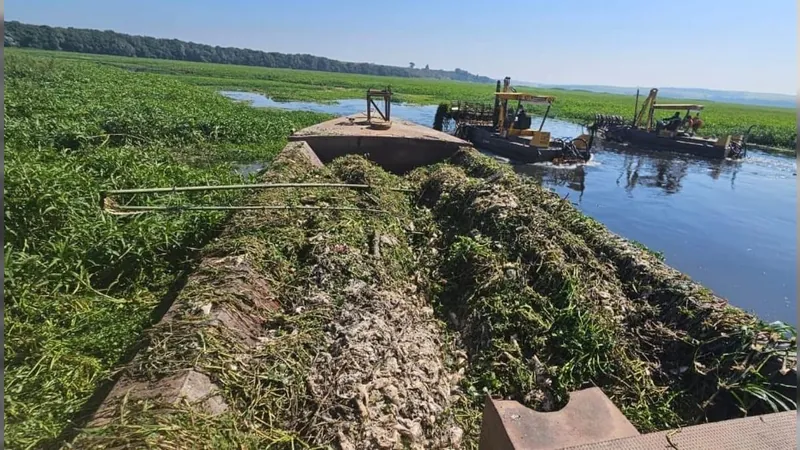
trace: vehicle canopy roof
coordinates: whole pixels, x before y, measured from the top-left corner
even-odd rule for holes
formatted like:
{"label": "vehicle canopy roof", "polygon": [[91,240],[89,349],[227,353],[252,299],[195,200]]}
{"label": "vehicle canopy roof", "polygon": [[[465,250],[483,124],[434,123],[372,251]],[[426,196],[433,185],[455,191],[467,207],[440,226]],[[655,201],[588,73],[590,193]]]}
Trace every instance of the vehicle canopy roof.
{"label": "vehicle canopy roof", "polygon": [[704,106],[697,104],[674,104],[663,103],[659,104],[654,104],[652,109],[675,110],[687,110],[698,111],[703,110]]}
{"label": "vehicle canopy roof", "polygon": [[498,99],[503,100],[514,100],[537,103],[552,103],[556,98],[552,96],[544,96],[521,92],[496,92],[495,95]]}

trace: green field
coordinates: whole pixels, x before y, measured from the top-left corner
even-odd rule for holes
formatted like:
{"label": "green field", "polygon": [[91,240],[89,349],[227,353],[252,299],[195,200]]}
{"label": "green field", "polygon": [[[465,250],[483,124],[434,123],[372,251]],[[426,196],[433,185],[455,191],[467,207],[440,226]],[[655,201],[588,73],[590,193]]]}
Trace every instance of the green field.
{"label": "green field", "polygon": [[[136,73],[91,63],[52,58],[33,52],[10,51],[5,56],[4,136],[5,140],[4,344],[5,448],[38,447],[56,437],[135,342],[142,329],[152,321],[151,313],[192,265],[193,253],[215,235],[227,216],[215,212],[117,219],[100,212],[100,189],[136,187],[234,183],[243,179],[232,170],[235,164],[269,159],[283,146],[291,128],[301,128],[326,118],[321,114],[259,110],[233,102],[212,91],[159,75]],[[174,197],[168,201],[195,201],[210,204],[234,204],[242,195],[214,194]],[[146,198],[130,200],[148,202]]]}
{"label": "green field", "polygon": [[[422,104],[434,104],[456,100],[489,102],[493,98],[494,85],[441,80],[388,77],[215,64],[94,55],[60,52],[47,52],[28,50],[11,50],[17,52],[44,54],[59,58],[92,60],[99,63],[136,71],[154,72],[176,77],[191,84],[221,89],[254,91],[266,94],[276,100],[295,100],[328,101],[350,98],[363,98],[366,89],[391,86],[398,101]],[[707,135],[742,134],[752,125],[757,125],[749,141],[753,143],[790,149],[794,153],[797,123],[795,110],[782,108],[703,102],[706,107],[702,114],[706,120],[702,132]],[[542,89],[535,92],[558,97],[553,109],[554,117],[582,122],[590,121],[597,113],[620,115],[631,118],[636,98],[621,95],[553,89],[547,90]],[[691,101],[682,98],[681,104]],[[521,91],[531,90],[522,86]]]}

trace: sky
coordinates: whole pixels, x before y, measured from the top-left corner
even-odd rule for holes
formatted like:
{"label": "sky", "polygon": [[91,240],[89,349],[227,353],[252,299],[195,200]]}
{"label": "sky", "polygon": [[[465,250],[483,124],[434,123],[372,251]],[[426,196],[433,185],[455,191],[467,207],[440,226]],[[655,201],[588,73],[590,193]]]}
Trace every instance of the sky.
{"label": "sky", "polygon": [[797,2],[793,0],[701,0],[679,1],[605,0],[522,0],[488,1],[411,0],[388,2],[345,0],[303,0],[283,1],[229,0],[224,2],[204,0],[141,0],[137,1],[59,0],[6,0],[4,20],[17,20],[26,23],[100,29],[219,45],[289,53],[306,53],[340,60],[406,66],[412,61],[419,67],[450,69],[459,68],[494,78],[509,76],[514,80],[548,84],[580,84],[655,87],[687,87],[792,94],[798,92],[797,31]]}

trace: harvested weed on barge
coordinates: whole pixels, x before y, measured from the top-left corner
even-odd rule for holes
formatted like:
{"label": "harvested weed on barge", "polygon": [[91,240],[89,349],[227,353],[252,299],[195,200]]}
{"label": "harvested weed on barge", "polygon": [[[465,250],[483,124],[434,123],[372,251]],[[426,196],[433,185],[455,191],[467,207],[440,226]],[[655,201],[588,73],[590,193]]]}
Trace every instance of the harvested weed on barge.
{"label": "harvested weed on barge", "polygon": [[[570,203],[471,149],[439,153],[405,176],[392,174],[355,152],[338,159],[327,153],[324,167],[307,143],[290,143],[264,176],[264,182],[285,183],[335,182],[368,184],[374,189],[354,191],[331,188],[264,190],[254,198],[257,204],[343,206],[382,211],[266,211],[238,213],[218,241],[206,249],[204,259],[165,319],[146,336],[145,345],[75,445],[110,447],[147,444],[162,447],[223,447],[454,448],[477,447],[485,397],[512,399],[542,411],[558,410],[568,402],[569,392],[598,385],[641,433],[794,407],[796,338],[793,331],[770,327],[726,303],[657,259],[579,213]],[[394,169],[388,148],[382,157],[369,156]]]}

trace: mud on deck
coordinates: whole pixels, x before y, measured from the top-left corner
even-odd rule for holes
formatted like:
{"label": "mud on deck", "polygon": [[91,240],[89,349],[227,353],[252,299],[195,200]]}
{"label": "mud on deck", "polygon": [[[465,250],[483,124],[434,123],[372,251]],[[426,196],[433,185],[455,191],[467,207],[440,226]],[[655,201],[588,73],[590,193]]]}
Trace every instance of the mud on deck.
{"label": "mud on deck", "polygon": [[[98,447],[147,444],[166,448],[273,447],[404,448],[468,448],[476,446],[484,395],[513,399],[543,411],[566,405],[568,391],[597,384],[642,432],[763,412],[795,396],[796,339],[749,316],[575,210],[571,204],[472,150],[462,150],[443,164],[420,168],[405,176],[392,175],[358,155],[346,156],[323,166],[306,144],[295,143],[278,157],[263,181],[367,183],[376,188],[365,192],[336,189],[262,191],[255,200],[267,204],[351,206],[385,213],[349,211],[280,211],[239,213],[219,240],[206,249],[199,268],[164,319],[145,336],[143,350],[124,370],[119,384],[75,445]],[[388,190],[406,186],[411,193]]]}

